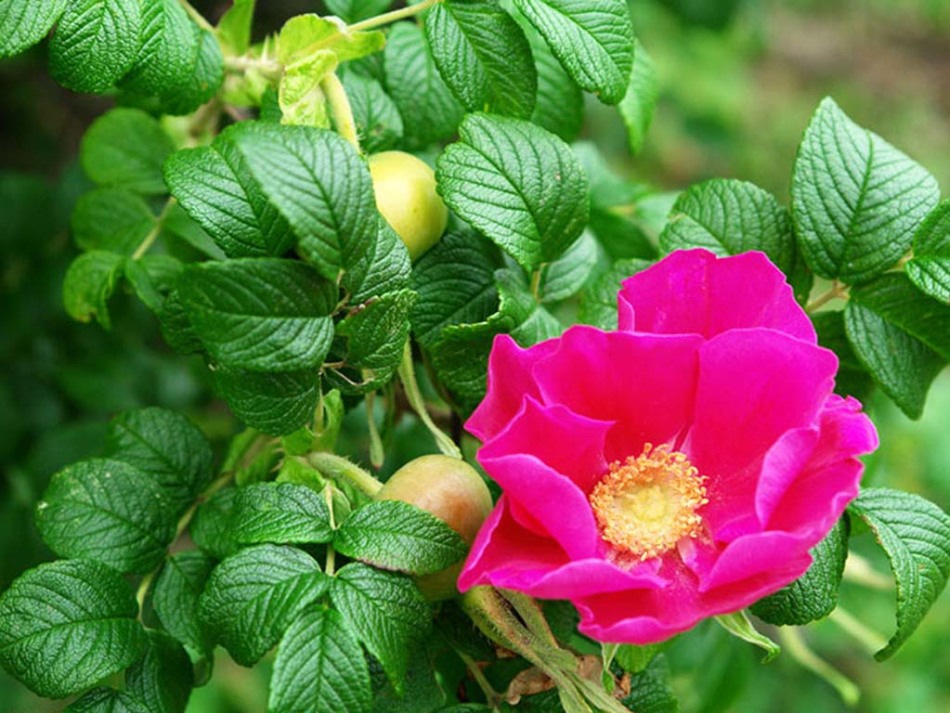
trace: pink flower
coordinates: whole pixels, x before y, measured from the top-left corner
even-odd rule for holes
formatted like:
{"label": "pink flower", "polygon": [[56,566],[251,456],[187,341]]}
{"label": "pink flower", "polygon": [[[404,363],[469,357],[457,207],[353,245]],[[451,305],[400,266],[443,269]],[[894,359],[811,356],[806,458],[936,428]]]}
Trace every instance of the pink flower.
{"label": "pink flower", "polygon": [[609,332],[577,325],[559,337],[522,350],[508,336],[498,336],[491,352],[487,395],[465,426],[484,442],[478,460],[505,491],[476,539],[458,582],[462,590],[481,584],[517,590],[541,598],[570,600],[581,614],[581,631],[597,640],[643,644],[665,639],[710,616],[739,610],[800,577],[812,562],[808,551],[827,534],[857,492],[863,466],[856,457],[877,448],[876,431],[856,400],[833,394],[837,360],[832,352],[818,346],[814,329],[778,270],[759,252],[721,259],[704,250],[679,251],[625,281],[619,296],[619,331]]}

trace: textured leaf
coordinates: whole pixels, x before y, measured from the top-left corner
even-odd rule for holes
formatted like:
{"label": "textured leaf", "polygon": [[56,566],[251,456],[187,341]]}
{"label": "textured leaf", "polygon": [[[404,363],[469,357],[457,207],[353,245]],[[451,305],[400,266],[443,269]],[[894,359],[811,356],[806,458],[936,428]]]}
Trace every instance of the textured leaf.
{"label": "textured leaf", "polygon": [[915,230],[939,199],[939,189],[935,179],[923,168],[876,135],[854,123],[829,97],[821,103],[805,133],[796,161],[792,185],[792,210],[797,234],[804,257],[814,272],[826,278],[837,278],[847,283],[859,283],[878,275],[899,260],[910,247]]}
{"label": "textured leaf", "polygon": [[258,483],[238,489],[232,514],[233,536],[239,543],[323,543],[331,541],[334,535],[330,520],[330,514],[323,497],[306,486],[289,483]]}
{"label": "textured leaf", "polygon": [[336,335],[347,340],[346,361],[352,366],[373,371],[377,377],[386,378],[394,372],[400,361],[410,328],[408,316],[417,295],[411,290],[406,289],[395,292],[391,292],[371,301],[348,316],[337,325]]}
{"label": "textured leaf", "polygon": [[221,368],[215,372],[215,384],[233,412],[245,425],[272,435],[282,435],[293,432],[310,421],[313,416],[320,394],[317,370],[274,373],[263,373]]}
{"label": "textured leaf", "polygon": [[62,85],[76,92],[100,93],[112,87],[132,66],[139,46],[138,40],[142,19],[141,6],[138,0],[74,0],[67,5],[49,45],[49,70],[53,78]]}
{"label": "textured leaf", "polygon": [[36,523],[45,542],[60,557],[94,559],[124,572],[143,573],[153,568],[162,558],[175,533],[175,517],[169,503],[159,487],[150,476],[123,462],[105,459],[90,459],[69,466],[55,474],[37,506]]}
{"label": "textured leaf", "polygon": [[143,198],[123,188],[101,188],[84,194],[78,201],[72,214],[71,225],[74,238],[79,246],[86,251],[100,250],[131,256],[156,225],[155,216]]}
{"label": "textured leaf", "polygon": [[199,604],[201,617],[215,637],[240,665],[251,666],[276,644],[292,622],[307,606],[325,593],[328,581],[315,560],[301,550],[273,545],[259,545],[242,550],[224,561],[213,571]]}
{"label": "textured leaf", "polygon": [[280,79],[278,98],[282,124],[306,126],[326,129],[330,129],[330,113],[328,103],[322,87],[323,81],[337,69],[338,59],[332,51],[326,50],[315,53],[309,57],[287,66]]}
{"label": "textured leaf", "polygon": [[368,154],[380,152],[394,148],[403,136],[403,121],[395,102],[386,93],[379,81],[350,71],[343,75],[342,80],[353,114],[362,150]]}
{"label": "textured leaf", "polygon": [[627,130],[627,143],[632,153],[637,154],[641,151],[650,125],[659,95],[658,79],[654,63],[638,40],[635,40],[635,53],[633,67],[630,76],[628,89],[618,108]]}
{"label": "textured leaf", "polygon": [[371,710],[372,694],[367,663],[359,644],[343,624],[339,613],[332,610],[313,609],[305,612],[291,625],[281,642],[275,662],[270,688],[269,711],[284,713],[367,713]]}
{"label": "textured leaf", "polygon": [[537,70],[538,82],[535,107],[531,118],[532,122],[555,134],[568,143],[574,142],[578,137],[583,126],[584,116],[584,98],[583,91],[566,72],[543,39],[528,22],[525,28]]}
{"label": "textured leaf", "polygon": [[4,28],[0,36],[0,58],[11,56],[19,53],[42,40],[64,12],[67,0],[0,0],[0,27]]}
{"label": "textured leaf", "polygon": [[378,221],[378,232],[371,248],[366,252],[365,256],[349,269],[343,276],[343,284],[346,290],[350,292],[350,304],[366,303],[370,298],[377,297],[409,287],[412,268],[407,248],[400,238],[381,216]]}
{"label": "textured leaf", "polygon": [[121,86],[140,96],[158,96],[169,95],[187,84],[193,74],[201,40],[201,33],[191,20],[178,0],[142,0],[142,21],[139,47],[131,69],[121,82]]}
{"label": "textured leaf", "polygon": [[122,187],[137,193],[150,194],[164,194],[166,190],[162,174],[162,164],[174,149],[172,142],[156,119],[137,109],[118,108],[112,110],[95,121],[84,135],[80,150],[80,157],[84,171],[96,183],[101,185]]}
{"label": "textured leaf", "polygon": [[325,4],[330,12],[350,24],[358,22],[375,16],[384,12],[393,4],[393,0],[325,0]]}
{"label": "textured leaf", "polygon": [[154,713],[147,708],[145,703],[135,696],[127,692],[113,689],[100,687],[90,691],[64,709],[64,713]]}
{"label": "textured leaf", "polygon": [[148,637],[149,641],[145,656],[128,670],[125,677],[126,693],[141,701],[150,713],[184,713],[192,689],[193,679],[193,671],[191,662],[187,654],[180,644],[163,632],[149,630]]}
{"label": "textured leaf", "polygon": [[238,488],[230,487],[219,491],[199,506],[190,524],[189,532],[194,542],[204,551],[219,559],[223,559],[235,553],[240,548],[234,539],[231,524],[231,516]]}
{"label": "textured leaf", "polygon": [[626,3],[621,0],[515,0],[515,5],[538,30],[566,70],[581,87],[596,95],[606,104],[617,104],[625,96],[634,60],[634,36]]}
{"label": "textured leaf", "polygon": [[22,574],[0,598],[0,661],[4,668],[37,693],[45,697],[62,698],[87,688],[103,678],[123,669],[142,655],[146,644],[145,631],[136,620],[137,607],[132,591],[122,576],[112,569],[96,562],[84,560],[67,560],[43,564]]}
{"label": "textured leaf", "polygon": [[163,112],[175,115],[184,115],[189,114],[213,98],[224,81],[224,62],[222,50],[214,34],[207,30],[200,29],[195,25],[191,25],[196,36],[196,48],[184,80],[170,91],[164,93],[159,97]]}
{"label": "textured leaf", "polygon": [[941,203],[931,213],[916,232],[913,241],[914,257],[905,266],[906,273],[913,283],[925,293],[946,304],[950,304],[950,200]]}
{"label": "textured leaf", "polygon": [[350,557],[384,569],[396,570],[418,575],[437,572],[460,560],[466,554],[467,546],[458,533],[433,515],[408,503],[397,501],[372,502],[357,510],[341,526],[334,544],[338,551]]}
{"label": "textured leaf", "polygon": [[597,243],[590,232],[586,232],[557,260],[544,266],[541,271],[540,290],[541,301],[547,303],[567,299],[581,290],[591,276],[597,264],[600,253]]}
{"label": "textured leaf", "polygon": [[622,703],[629,709],[638,713],[679,713],[680,707],[671,680],[670,668],[665,656],[658,654],[644,670],[635,674],[630,681],[630,693],[622,699]]}
{"label": "textured leaf", "polygon": [[210,355],[223,366],[254,371],[286,372],[319,367],[328,352],[333,332],[331,315],[336,303],[336,286],[322,279],[314,268],[301,262],[271,258],[246,258],[190,266],[179,286],[183,303],[190,322]]}
{"label": "textured leaf", "polygon": [[431,626],[431,611],[419,591],[408,576],[396,573],[384,572],[359,563],[351,563],[340,569],[333,580],[330,592],[331,600],[343,616],[344,624],[381,664],[397,693],[402,692],[412,646],[426,636]]}
{"label": "textured leaf", "polygon": [[71,264],[64,278],[63,287],[63,301],[66,312],[74,319],[83,322],[89,322],[93,317],[107,330],[112,326],[107,304],[122,273],[125,258],[120,254],[99,250],[95,250],[78,256]]}
{"label": "textured leaf", "polygon": [[210,556],[199,550],[186,550],[169,557],[157,578],[152,593],[152,608],[165,630],[182,643],[206,655],[210,654],[212,648],[209,634],[200,620],[198,613],[199,598],[215,563]]}
{"label": "textured leaf", "polygon": [[590,282],[581,294],[578,321],[585,324],[590,324],[605,330],[617,330],[617,294],[626,278],[652,265],[651,261],[637,259],[617,260],[610,269]]}
{"label": "textured leaf", "polygon": [[851,395],[864,403],[873,387],[873,380],[856,355],[847,335],[844,322],[844,311],[821,311],[811,316],[817,333],[819,345],[834,351],[839,360],[839,367],[835,379],[835,391],[842,395]]}
{"label": "textured leaf", "polygon": [[447,85],[468,111],[483,111],[528,119],[534,108],[537,89],[537,75],[530,46],[521,28],[494,0],[449,0],[434,7],[426,16],[425,29],[433,59]]}
{"label": "textured leaf", "polygon": [[437,172],[439,190],[448,205],[461,216],[510,254],[528,271],[559,257],[581,233],[588,219],[589,203],[587,178],[569,147],[552,134],[529,123],[515,119],[476,114],[467,117],[460,128],[460,142],[451,145],[438,157]]}
{"label": "textured leaf", "polygon": [[864,521],[871,529],[890,561],[897,587],[897,629],[885,647],[876,653],[875,658],[880,661],[889,658],[898,650],[917,628],[930,608],[944,589],[950,576],[950,516],[934,504],[917,495],[884,488],[864,489],[859,496],[849,507],[850,512]]}

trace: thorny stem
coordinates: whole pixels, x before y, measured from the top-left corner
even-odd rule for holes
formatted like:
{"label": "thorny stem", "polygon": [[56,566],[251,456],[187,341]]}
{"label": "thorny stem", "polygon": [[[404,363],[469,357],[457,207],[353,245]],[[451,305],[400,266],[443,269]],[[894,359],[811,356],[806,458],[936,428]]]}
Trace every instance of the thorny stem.
{"label": "thorny stem", "polygon": [[328,452],[314,452],[307,455],[307,462],[325,476],[338,479],[344,478],[350,481],[358,488],[371,497],[378,493],[383,485],[369,473],[347,459]]}
{"label": "thorny stem", "polygon": [[159,236],[170,211],[177,202],[174,197],[170,197],[157,218],[154,226],[146,236],[130,258],[134,261],[140,260],[151,247]]}
{"label": "thorny stem", "polygon": [[336,73],[330,73],[321,81],[321,86],[329,104],[332,116],[338,133],[354,147],[358,153],[361,152],[357,129],[351,105],[342,83]]}
{"label": "thorny stem", "polygon": [[847,298],[849,287],[836,280],[832,284],[831,288],[806,304],[805,311],[809,313],[813,313],[821,307],[832,300],[838,298]]}
{"label": "thorny stem", "polygon": [[508,601],[531,632],[553,648],[559,646],[537,601],[519,592],[501,589],[499,593]]}
{"label": "thorny stem", "polygon": [[366,31],[414,16],[437,4],[441,3],[443,0],[423,0],[422,2],[376,16],[362,21],[349,26],[349,31]]}

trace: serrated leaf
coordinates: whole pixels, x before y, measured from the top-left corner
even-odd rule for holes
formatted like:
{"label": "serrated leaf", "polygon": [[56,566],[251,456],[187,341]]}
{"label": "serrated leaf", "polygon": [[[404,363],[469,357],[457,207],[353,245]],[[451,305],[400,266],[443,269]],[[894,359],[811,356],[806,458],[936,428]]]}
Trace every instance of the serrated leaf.
{"label": "serrated leaf", "polygon": [[144,657],[128,669],[125,678],[125,690],[127,694],[133,696],[144,704],[145,709],[151,713],[184,713],[192,689],[193,679],[193,671],[191,662],[186,652],[178,642],[163,632],[149,630],[148,635],[149,640]]}
{"label": "serrated leaf", "polygon": [[270,200],[285,217],[298,237],[298,251],[326,277],[335,281],[340,271],[351,268],[364,258],[376,238],[378,220],[369,170],[354,148],[337,134],[309,127],[251,123],[235,132],[233,139],[245,157],[248,166]]}
{"label": "serrated leaf", "polygon": [[129,72],[120,82],[121,86],[140,96],[160,96],[173,94],[177,88],[186,85],[193,74],[201,40],[201,33],[188,16],[182,5],[176,0],[142,0],[142,19],[140,41],[135,60]]}
{"label": "serrated leaf", "polygon": [[174,145],[157,120],[137,109],[116,108],[97,119],[89,128],[83,138],[80,149],[80,158],[84,171],[98,185],[122,187],[137,193],[148,194],[164,194],[166,189],[162,173],[162,164],[174,149]]}
{"label": "serrated leaf", "polygon": [[330,12],[350,24],[365,20],[385,12],[392,4],[393,0],[325,0],[325,4]]}
{"label": "serrated leaf", "polygon": [[918,495],[885,488],[869,488],[862,491],[849,507],[849,512],[863,520],[870,528],[889,559],[897,587],[897,629],[885,647],[875,654],[876,660],[883,661],[893,655],[913,633],[945,587],[950,576],[950,516],[937,506]]}
{"label": "serrated leaf", "polygon": [[302,262],[272,258],[245,258],[190,266],[179,285],[182,301],[192,326],[211,356],[224,367],[267,372],[286,372],[318,368],[329,350],[333,332],[331,315],[336,303],[336,286],[322,278],[314,268]]}
{"label": "serrated leaf", "polygon": [[788,586],[752,605],[751,612],[767,623],[779,626],[794,625],[804,625],[827,616],[835,609],[838,599],[838,591],[848,552],[848,540],[849,528],[847,518],[842,518],[822,541],[809,551],[814,561],[803,576]]}
{"label": "serrated leaf", "polygon": [[256,4],[256,0],[235,0],[231,6],[221,18],[216,29],[219,40],[231,50],[234,55],[241,55],[247,52],[250,46],[253,21]]}
{"label": "serrated leaf", "polygon": [[216,388],[226,400],[231,410],[245,425],[272,435],[284,435],[300,428],[312,419],[320,394],[317,370],[274,373],[249,372],[244,370],[222,368],[215,371],[214,378]]}
{"label": "serrated leaf", "polygon": [[679,713],[680,707],[671,680],[670,667],[664,655],[657,655],[644,670],[637,673],[630,680],[630,693],[622,699],[622,703],[629,709],[638,713]]}
{"label": "serrated leaf", "polygon": [[147,708],[146,704],[130,693],[109,688],[100,687],[90,691],[64,709],[64,713],[154,713]]}
{"label": "serrated leaf", "polygon": [[467,546],[458,533],[433,515],[408,503],[397,501],[382,501],[371,503],[355,511],[341,526],[334,544],[338,551],[350,557],[381,568],[421,575],[437,572],[459,561],[466,554]]}
{"label": "serrated leaf", "polygon": [[380,82],[372,78],[362,76],[350,70],[342,75],[342,82],[350,103],[362,150],[369,155],[394,148],[403,136],[403,121],[396,104],[383,88]]}
{"label": "serrated leaf", "polygon": [[350,293],[350,304],[363,304],[372,298],[409,287],[412,266],[406,246],[384,218],[380,217],[378,221],[378,232],[372,246],[361,259],[343,275],[343,285]]}
{"label": "serrated leaf", "polygon": [[270,543],[329,543],[334,537],[329,511],[323,497],[306,486],[289,483],[258,483],[237,489],[232,515],[233,537],[242,544]]}
{"label": "serrated leaf", "polygon": [[200,430],[186,417],[174,411],[153,407],[119,414],[110,423],[107,457],[127,463],[153,479],[161,488],[172,507],[177,511],[187,508],[212,480],[212,453],[210,445]]}
{"label": "serrated leaf", "polygon": [[230,520],[238,488],[231,487],[219,491],[199,506],[189,526],[189,532],[194,542],[204,551],[219,559],[223,559],[237,552],[239,545],[234,539]]}
{"label": "serrated leaf", "polygon": [[71,220],[71,227],[75,241],[85,251],[102,250],[128,256],[132,255],[157,224],[155,217],[145,200],[141,197],[124,188],[101,188],[84,194],[76,204]]}
{"label": "serrated leaf", "polygon": [[577,139],[583,126],[584,118],[584,98],[583,91],[566,72],[543,39],[529,24],[525,23],[526,35],[529,41],[537,71],[538,81],[535,107],[531,117],[532,122],[557,135],[566,142],[571,143]]}
{"label": "serrated leaf", "polygon": [[198,616],[198,601],[216,561],[200,550],[186,550],[168,558],[157,578],[152,592],[151,605],[163,628],[182,643],[207,656],[212,648],[210,637]]}
{"label": "serrated leaf", "polygon": [[101,93],[113,86],[132,66],[139,46],[138,37],[142,21],[141,4],[136,0],[75,0],[68,4],[49,45],[49,68],[51,76],[62,85],[76,92]]}
{"label": "serrated leaf", "polygon": [[819,345],[834,351],[839,361],[839,367],[835,379],[835,391],[842,395],[851,395],[864,403],[873,386],[873,381],[856,355],[847,335],[845,328],[843,311],[826,311],[817,312],[811,316],[818,338]]}
{"label": "serrated leaf", "polygon": [[909,278],[921,291],[946,304],[950,304],[950,201],[944,201],[931,212],[918,229],[913,240],[913,250],[914,256],[904,267]]}
{"label": "serrated leaf", "polygon": [[561,255],[581,233],[588,220],[589,202],[587,178],[569,147],[554,135],[526,121],[480,114],[467,116],[460,129],[460,141],[451,145],[440,155],[437,166],[437,179],[440,193],[453,210],[510,254],[529,272]]}
{"label": "serrated leaf", "polygon": [[278,102],[281,113],[281,124],[298,125],[326,129],[330,129],[330,119],[328,103],[322,85],[324,79],[336,70],[338,63],[336,55],[330,50],[317,52],[307,58],[289,65],[281,76],[278,94]]}
{"label": "serrated leaf", "polygon": [[66,6],[66,0],[0,0],[0,27],[4,28],[0,36],[0,58],[16,55],[43,39],[63,13]]}
{"label": "serrated leaf", "polygon": [[66,311],[72,318],[82,322],[89,322],[93,317],[106,329],[112,328],[107,304],[122,273],[125,257],[116,253],[96,250],[79,255],[70,265],[63,280],[63,303]]}
{"label": "serrated leaf", "polygon": [[60,557],[94,559],[124,572],[145,573],[160,562],[175,533],[174,511],[159,487],[150,476],[124,462],[98,458],[75,463],[56,473],[52,479],[36,509],[36,524],[46,544]]}
{"label": "serrated leaf", "polygon": [[280,643],[270,687],[269,710],[275,713],[370,713],[372,700],[372,692],[367,664],[360,646],[343,624],[340,614],[333,610],[314,609],[305,612],[290,627]]}
{"label": "serrated leaf", "polygon": [[327,589],[328,580],[315,560],[303,551],[290,547],[266,544],[247,548],[228,558],[215,568],[200,599],[200,615],[218,642],[226,648],[237,663],[250,667],[278,642],[287,628],[309,604],[323,596]]}
{"label": "serrated leaf", "polygon": [[222,51],[214,34],[195,25],[191,25],[196,38],[196,48],[184,80],[170,91],[162,94],[159,98],[163,112],[174,115],[184,115],[189,114],[213,98],[224,81],[224,60]]}
{"label": "serrated leaf", "polygon": [[336,336],[347,340],[346,359],[348,364],[358,368],[372,371],[377,378],[386,378],[394,372],[401,360],[403,349],[409,334],[409,312],[416,298],[415,291],[404,289],[396,292],[390,292],[368,302],[336,325]]}
{"label": "serrated leaf", "polygon": [[616,104],[625,96],[634,60],[634,35],[626,3],[621,0],[515,0],[515,5],[538,30],[566,70],[581,87],[594,94],[604,103]]}
{"label": "serrated leaf", "polygon": [[915,230],[940,198],[937,182],[925,169],[876,135],[854,123],[829,97],[819,105],[800,145],[792,182],[792,209],[798,240],[805,259],[816,274],[848,283],[863,282],[881,273],[900,259],[910,247]]}
{"label": "serrated leaf", "polygon": [[591,276],[598,262],[600,251],[596,241],[591,233],[585,231],[581,236],[560,258],[542,267],[539,294],[542,302],[547,303],[567,299],[581,290]]}
{"label": "serrated leaf", "polygon": [[465,112],[443,80],[432,58],[423,30],[411,23],[404,22],[393,25],[383,53],[384,59],[386,89],[398,108],[404,125],[404,137],[407,148],[418,149],[449,138],[454,134]]}
{"label": "serrated leaf", "polygon": [[468,111],[483,111],[528,119],[534,109],[537,87],[537,75],[530,46],[521,28],[494,0],[449,0],[434,7],[425,18],[425,30],[433,59],[447,85]]}
{"label": "serrated leaf", "polygon": [[635,50],[633,65],[626,94],[617,106],[627,130],[627,143],[634,156],[641,151],[652,120],[659,94],[658,80],[655,66],[652,60],[638,40],[634,40]]}
{"label": "serrated leaf", "polygon": [[107,566],[88,560],[67,560],[43,564],[20,575],[0,598],[0,661],[4,668],[35,692],[45,697],[62,698],[85,689],[105,677],[123,669],[142,655],[146,645],[145,631],[135,619],[138,609],[133,593],[121,575]]}
{"label": "serrated leaf", "polygon": [[342,615],[345,625],[381,664],[396,692],[402,693],[412,645],[426,637],[431,625],[431,613],[419,590],[408,576],[396,573],[384,572],[359,563],[351,563],[340,569],[333,581],[330,591],[331,600]]}

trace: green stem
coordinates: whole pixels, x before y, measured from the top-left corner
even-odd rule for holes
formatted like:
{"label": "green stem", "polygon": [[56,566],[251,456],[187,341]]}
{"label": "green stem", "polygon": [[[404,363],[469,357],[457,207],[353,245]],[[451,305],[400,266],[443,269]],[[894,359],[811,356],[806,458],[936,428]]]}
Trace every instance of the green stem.
{"label": "green stem", "polygon": [[887,646],[887,639],[858,620],[846,610],[839,606],[829,616],[829,620],[834,623],[865,648],[872,656]]}
{"label": "green stem", "polygon": [[337,479],[344,478],[350,481],[358,488],[370,496],[376,495],[382,487],[382,483],[366,471],[347,459],[328,452],[314,452],[307,455],[307,462],[324,475]]}
{"label": "green stem", "polygon": [[422,2],[376,16],[362,21],[349,26],[350,32],[366,31],[414,16],[437,4],[441,3],[443,0],[423,0]]}
{"label": "green stem", "polygon": [[849,287],[835,280],[832,284],[831,288],[806,304],[805,311],[811,314],[827,303],[838,298],[847,298]]}
{"label": "green stem", "polygon": [[530,289],[531,293],[536,301],[540,302],[540,285],[542,273],[542,269],[540,267],[534,271],[531,278]]}
{"label": "green stem", "polygon": [[134,261],[140,260],[151,247],[160,234],[170,211],[177,202],[174,197],[170,197],[157,218],[153,227],[140,244],[130,258]]}
{"label": "green stem", "polygon": [[854,683],[831,665],[812,651],[802,637],[798,629],[794,627],[779,627],[778,634],[783,647],[800,665],[809,670],[824,680],[836,690],[845,703],[849,706],[856,705],[860,697],[860,691]]}
{"label": "green stem", "polygon": [[497,710],[502,699],[501,694],[494,689],[476,662],[461,650],[455,649],[456,654],[461,659],[484,694],[488,705],[493,711]]}
{"label": "green stem", "polygon": [[337,131],[343,138],[353,145],[357,152],[361,152],[357,129],[351,105],[342,83],[336,73],[329,73],[321,83],[321,87],[327,99]]}
{"label": "green stem", "polygon": [[366,395],[365,400],[367,420],[367,424],[370,442],[370,461],[374,468],[378,469],[382,467],[385,459],[385,453],[382,441],[376,424],[375,415],[375,408],[376,392],[371,392]]}
{"label": "green stem", "polygon": [[161,567],[160,565],[144,576],[140,583],[136,593],[136,599],[139,611],[139,616],[141,617],[146,597],[152,583]]}
{"label": "green stem", "polygon": [[284,69],[283,65],[279,62],[275,60],[242,56],[225,57],[225,68],[229,73],[236,74],[241,74],[251,71],[257,71],[267,79],[278,80],[282,76]]}
{"label": "green stem", "polygon": [[555,648],[559,646],[537,601],[526,595],[516,591],[499,589],[501,596],[508,601],[531,632],[547,644]]}
{"label": "green stem", "polygon": [[180,4],[197,25],[203,29],[210,32],[214,32],[215,28],[186,0],[179,0]]}
{"label": "green stem", "polygon": [[405,347],[402,360],[398,369],[398,374],[403,385],[405,394],[410,405],[423,423],[433,436],[440,451],[445,455],[461,459],[462,455],[458,447],[451,438],[436,425],[429,414],[415,375],[411,346],[407,340]]}
{"label": "green stem", "polygon": [[327,547],[325,563],[325,574],[329,576],[333,576],[335,572],[335,549],[331,542]]}

